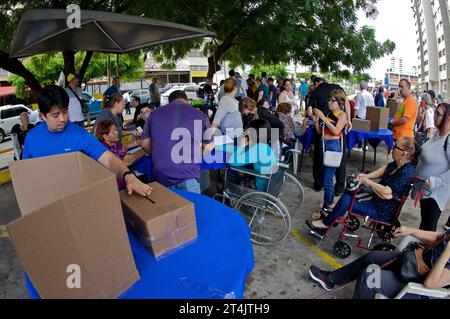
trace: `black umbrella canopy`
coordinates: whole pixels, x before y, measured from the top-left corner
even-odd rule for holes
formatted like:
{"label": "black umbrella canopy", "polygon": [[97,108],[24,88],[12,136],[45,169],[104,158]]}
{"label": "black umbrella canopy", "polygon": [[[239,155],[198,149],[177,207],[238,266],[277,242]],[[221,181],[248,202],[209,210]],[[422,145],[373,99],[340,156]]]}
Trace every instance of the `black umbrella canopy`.
{"label": "black umbrella canopy", "polygon": [[113,53],[124,53],[151,46],[170,42],[201,37],[212,37],[214,33],[185,25],[128,15],[97,11],[81,10],[80,28],[69,28],[67,22],[69,14],[63,9],[39,9],[26,11],[22,16],[16,31],[9,56],[19,58],[39,54],[66,51],[91,51]]}

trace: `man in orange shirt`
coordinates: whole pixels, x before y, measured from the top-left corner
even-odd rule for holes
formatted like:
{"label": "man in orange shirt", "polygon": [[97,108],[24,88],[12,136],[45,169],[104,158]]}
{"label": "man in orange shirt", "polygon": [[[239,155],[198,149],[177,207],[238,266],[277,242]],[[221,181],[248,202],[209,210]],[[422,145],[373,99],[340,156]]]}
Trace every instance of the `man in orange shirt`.
{"label": "man in orange shirt", "polygon": [[392,126],[394,132],[393,137],[395,141],[401,137],[414,137],[414,127],[416,119],[418,112],[418,106],[416,101],[414,97],[411,93],[411,85],[408,79],[403,79],[399,81],[400,94],[404,99],[403,103],[399,106],[398,111],[391,123],[391,128]]}

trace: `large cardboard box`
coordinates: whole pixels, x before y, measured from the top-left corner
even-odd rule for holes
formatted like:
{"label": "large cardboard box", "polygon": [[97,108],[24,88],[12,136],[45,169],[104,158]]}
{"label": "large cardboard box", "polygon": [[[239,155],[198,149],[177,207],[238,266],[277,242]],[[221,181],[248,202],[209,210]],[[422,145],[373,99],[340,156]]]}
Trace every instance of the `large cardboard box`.
{"label": "large cardboard box", "polygon": [[116,298],[128,289],[140,278],[135,265],[125,225],[115,176],[100,164],[80,152],[15,162],[9,165],[14,189],[22,216],[6,226],[18,256],[37,291],[42,298]]}
{"label": "large cardboard box", "polygon": [[197,231],[194,204],[156,182],[149,184],[153,189],[153,193],[146,198],[137,196],[128,196],[125,191],[120,193],[125,217],[131,228],[143,245],[147,246],[153,253],[156,259],[192,241],[197,238]]}
{"label": "large cardboard box", "polygon": [[371,121],[371,128],[370,130],[374,132],[378,132],[379,129],[387,129],[388,127],[389,113],[389,109],[385,108],[377,107],[367,107],[366,119]]}
{"label": "large cardboard box", "polygon": [[398,111],[399,105],[399,103],[395,101],[388,101],[387,106],[387,107],[389,110],[389,116],[390,118],[394,118]]}
{"label": "large cardboard box", "polygon": [[359,118],[354,118],[352,121],[352,129],[366,132],[370,131],[371,125],[371,121],[367,120],[357,119]]}

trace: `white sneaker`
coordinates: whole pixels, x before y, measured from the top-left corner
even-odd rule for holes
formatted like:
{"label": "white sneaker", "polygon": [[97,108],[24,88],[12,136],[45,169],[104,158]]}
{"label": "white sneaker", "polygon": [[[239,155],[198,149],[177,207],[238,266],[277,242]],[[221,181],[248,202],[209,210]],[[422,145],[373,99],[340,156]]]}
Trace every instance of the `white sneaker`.
{"label": "white sneaker", "polygon": [[363,150],[362,148],[358,148],[356,147],[351,149],[353,150],[351,151],[360,152],[360,153],[364,151]]}

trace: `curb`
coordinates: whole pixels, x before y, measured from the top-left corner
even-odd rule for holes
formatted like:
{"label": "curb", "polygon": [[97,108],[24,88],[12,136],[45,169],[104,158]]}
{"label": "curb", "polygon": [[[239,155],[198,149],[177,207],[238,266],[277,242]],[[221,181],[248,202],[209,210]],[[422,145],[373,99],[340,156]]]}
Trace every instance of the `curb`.
{"label": "curb", "polygon": [[2,185],[10,182],[11,180],[11,178],[10,173],[8,169],[0,171],[0,185]]}

